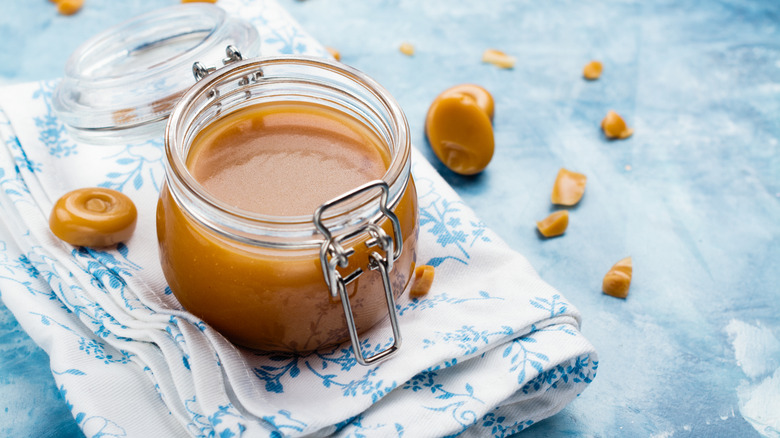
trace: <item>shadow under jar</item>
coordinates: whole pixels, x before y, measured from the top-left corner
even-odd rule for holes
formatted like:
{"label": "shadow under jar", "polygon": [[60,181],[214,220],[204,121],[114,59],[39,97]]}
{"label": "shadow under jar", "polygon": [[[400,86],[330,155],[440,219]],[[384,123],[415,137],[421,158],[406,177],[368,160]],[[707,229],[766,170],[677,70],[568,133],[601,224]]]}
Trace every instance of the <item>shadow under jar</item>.
{"label": "shadow under jar", "polygon": [[[359,362],[365,364],[384,358],[400,346],[394,300],[408,288],[415,264],[418,229],[417,195],[410,171],[411,148],[407,122],[397,102],[376,82],[350,67],[321,59],[300,57],[275,57],[236,61],[204,77],[184,94],[168,121],[165,134],[166,180],[157,206],[157,230],[162,268],[169,286],[182,305],[236,344],[258,350],[304,353],[350,340]],[[389,315],[394,337],[381,336],[360,348],[360,335]]]}

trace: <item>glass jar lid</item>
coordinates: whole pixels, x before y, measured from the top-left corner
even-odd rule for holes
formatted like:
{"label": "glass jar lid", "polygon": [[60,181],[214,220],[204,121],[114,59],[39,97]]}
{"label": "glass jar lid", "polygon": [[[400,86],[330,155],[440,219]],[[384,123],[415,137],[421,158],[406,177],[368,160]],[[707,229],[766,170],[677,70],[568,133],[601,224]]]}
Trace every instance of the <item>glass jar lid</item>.
{"label": "glass jar lid", "polygon": [[53,96],[54,109],[76,138],[98,143],[120,141],[124,143],[162,135],[166,119],[183,93],[195,83],[192,64],[199,62],[208,65],[222,65],[226,46],[231,45],[239,49],[244,57],[255,57],[260,55],[260,39],[256,28],[247,22],[227,16],[224,10],[212,4],[191,3],[177,5],[143,14],[99,33],[82,44],[69,58],[65,67],[65,74]]}

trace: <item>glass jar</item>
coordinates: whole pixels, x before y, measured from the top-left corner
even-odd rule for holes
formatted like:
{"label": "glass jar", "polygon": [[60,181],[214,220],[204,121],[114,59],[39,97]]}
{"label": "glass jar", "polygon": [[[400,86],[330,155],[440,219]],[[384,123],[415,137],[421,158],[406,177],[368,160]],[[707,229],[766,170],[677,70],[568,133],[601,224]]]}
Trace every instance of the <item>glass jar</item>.
{"label": "glass jar", "polygon": [[248,22],[228,15],[218,6],[202,3],[190,3],[171,6],[134,17],[94,36],[79,46],[67,60],[63,79],[59,83],[53,97],[53,108],[59,119],[64,122],[73,138],[92,144],[114,144],[141,141],[161,136],[168,116],[178,99],[193,83],[191,72],[194,61],[213,63],[223,59],[226,45],[240,47],[244,56],[253,57],[260,55],[260,39],[257,29]]}
{"label": "glass jar", "polygon": [[[200,80],[181,97],[167,123],[165,137],[166,180],[160,194],[157,211],[157,228],[162,268],[171,289],[183,306],[236,344],[259,350],[303,353],[350,340],[359,362],[365,364],[387,357],[401,345],[394,300],[409,286],[415,264],[418,227],[417,195],[410,171],[411,147],[407,122],[400,107],[385,89],[361,72],[339,63],[317,58],[283,56],[243,60],[229,52],[225,67],[215,71],[198,65],[193,69]],[[321,104],[349,116],[376,134],[391,159],[383,176],[325,203],[310,214],[295,216],[272,216],[239,209],[212,195],[192,174],[186,163],[195,138],[200,132],[237,111],[257,105],[281,102]],[[386,318],[393,332],[393,341],[360,340],[362,333]]]}

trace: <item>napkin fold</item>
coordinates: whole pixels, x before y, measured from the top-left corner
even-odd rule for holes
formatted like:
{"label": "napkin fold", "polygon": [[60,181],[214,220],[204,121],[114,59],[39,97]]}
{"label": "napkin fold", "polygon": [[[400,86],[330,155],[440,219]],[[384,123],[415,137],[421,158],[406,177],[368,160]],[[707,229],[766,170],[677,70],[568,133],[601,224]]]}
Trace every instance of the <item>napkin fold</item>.
{"label": "napkin fold", "polygon": [[[413,175],[418,188],[420,215],[419,263],[436,266],[436,279],[429,295],[418,299],[401,296],[397,304],[404,345],[392,359],[370,367],[358,366],[348,343],[305,356],[261,353],[236,347],[181,307],[166,285],[159,264],[155,226],[157,194],[164,175],[162,138],[134,144],[99,146],[73,141],[52,109],[51,97],[57,81],[24,84],[0,89],[0,206],[0,296],[26,331],[50,355],[52,374],[86,436],[221,436],[509,436],[559,411],[594,379],[598,362],[595,350],[579,331],[580,315],[563,296],[540,279],[528,262],[484,225],[418,152],[413,154]],[[87,186],[111,187],[131,196],[140,214],[134,237],[109,249],[94,249],[70,246],[50,234],[47,218],[55,200],[68,191]],[[274,0],[254,1],[222,0],[219,6],[258,25],[265,53],[327,54]],[[364,349],[378,348],[388,341],[387,331],[379,327],[362,336]]]}

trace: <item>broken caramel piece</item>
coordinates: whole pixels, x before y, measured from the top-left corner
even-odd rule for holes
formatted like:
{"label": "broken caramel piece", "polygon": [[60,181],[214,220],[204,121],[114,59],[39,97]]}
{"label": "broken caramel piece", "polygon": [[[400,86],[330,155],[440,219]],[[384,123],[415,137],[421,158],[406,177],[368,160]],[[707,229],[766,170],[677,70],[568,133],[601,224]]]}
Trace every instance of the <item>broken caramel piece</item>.
{"label": "broken caramel piece", "polygon": [[583,75],[585,79],[591,80],[595,80],[599,78],[602,72],[603,68],[602,63],[594,60],[589,63],[584,67],[583,71]]}
{"label": "broken caramel piece", "polygon": [[331,47],[325,47],[325,48],[329,53],[336,61],[340,61],[341,60],[341,56],[339,51]]}
{"label": "broken caramel piece", "polygon": [[415,52],[415,48],[412,44],[407,42],[403,42],[400,46],[399,48],[400,52],[408,56],[413,56]]}
{"label": "broken caramel piece", "polygon": [[428,265],[420,265],[415,268],[414,277],[412,281],[412,286],[409,293],[411,298],[417,298],[427,294],[431,288],[434,277],[435,267]]}
{"label": "broken caramel piece", "polygon": [[568,210],[561,210],[553,213],[541,221],[537,221],[537,228],[544,237],[551,237],[558,236],[564,233],[567,228],[569,220],[569,214]]}
{"label": "broken caramel piece", "polygon": [[516,61],[515,58],[501,51],[493,49],[488,49],[483,52],[482,61],[483,62],[492,64],[500,68],[507,69],[512,69],[514,66]]}
{"label": "broken caramel piece", "polygon": [[577,204],[581,199],[584,193],[587,179],[586,175],[579,173],[570,171],[562,167],[559,171],[554,184],[551,196],[551,200],[553,204],[569,206]]}
{"label": "broken caramel piece", "polygon": [[633,133],[633,129],[628,128],[622,117],[613,110],[609,110],[607,114],[601,123],[602,130],[603,130],[608,139],[624,139],[630,137]]}
{"label": "broken caramel piece", "polygon": [[627,257],[616,263],[608,272],[604,277],[602,288],[604,293],[611,296],[619,298],[626,298],[628,293],[632,277],[632,261],[631,257]]}

